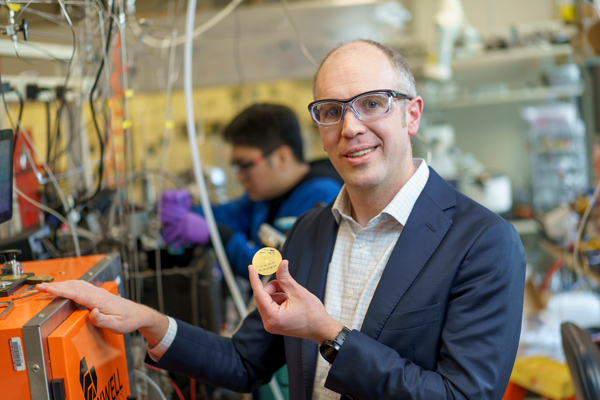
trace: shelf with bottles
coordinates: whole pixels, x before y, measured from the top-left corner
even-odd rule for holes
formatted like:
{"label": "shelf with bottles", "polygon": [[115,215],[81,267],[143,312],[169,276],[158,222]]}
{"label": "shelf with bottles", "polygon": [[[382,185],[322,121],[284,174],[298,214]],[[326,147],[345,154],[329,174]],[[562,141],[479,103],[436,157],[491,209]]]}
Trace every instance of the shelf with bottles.
{"label": "shelf with bottles", "polygon": [[477,55],[466,55],[462,57],[456,57],[451,64],[455,74],[474,69],[479,69],[483,67],[512,67],[521,64],[530,66],[532,63],[551,58],[559,58],[572,59],[572,47],[568,44],[559,44],[541,43],[536,45],[489,50]]}
{"label": "shelf with bottles", "polygon": [[552,99],[574,98],[583,95],[584,87],[581,81],[579,66],[573,63],[571,45],[549,45],[535,46],[488,51],[476,56],[455,59],[452,63],[453,77],[448,81],[436,81],[419,79],[417,73],[418,89],[428,107],[445,110],[466,107],[507,104],[541,101]]}
{"label": "shelf with bottles", "polygon": [[427,91],[422,95],[428,107],[432,107],[438,109],[448,109],[515,103],[522,103],[552,99],[575,97],[583,95],[584,87],[580,84],[573,85],[547,86],[516,88],[497,87],[490,90],[486,90],[476,91],[447,96],[443,94],[430,95]]}

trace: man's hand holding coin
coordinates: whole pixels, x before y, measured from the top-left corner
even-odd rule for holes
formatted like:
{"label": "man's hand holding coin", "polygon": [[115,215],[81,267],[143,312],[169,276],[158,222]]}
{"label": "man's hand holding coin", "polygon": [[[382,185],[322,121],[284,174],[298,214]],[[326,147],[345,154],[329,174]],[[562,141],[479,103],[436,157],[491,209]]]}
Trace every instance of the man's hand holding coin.
{"label": "man's hand holding coin", "polygon": [[287,259],[278,264],[276,279],[269,282],[263,286],[262,282],[255,266],[249,265],[249,275],[256,302],[257,308],[262,318],[265,329],[270,333],[309,339],[321,344],[325,339],[331,339],[339,333],[343,326],[328,314],[322,302],[314,295],[295,281],[289,272]]}

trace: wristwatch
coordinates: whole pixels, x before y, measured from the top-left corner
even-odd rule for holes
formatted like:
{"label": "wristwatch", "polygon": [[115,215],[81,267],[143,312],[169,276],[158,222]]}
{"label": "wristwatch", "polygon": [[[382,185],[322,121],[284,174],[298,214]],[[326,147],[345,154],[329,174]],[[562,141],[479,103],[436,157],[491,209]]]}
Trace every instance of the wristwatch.
{"label": "wristwatch", "polygon": [[332,364],[337,356],[339,351],[347,336],[350,332],[350,328],[344,327],[343,328],[334,340],[327,339],[320,345],[319,349],[320,353],[325,360]]}

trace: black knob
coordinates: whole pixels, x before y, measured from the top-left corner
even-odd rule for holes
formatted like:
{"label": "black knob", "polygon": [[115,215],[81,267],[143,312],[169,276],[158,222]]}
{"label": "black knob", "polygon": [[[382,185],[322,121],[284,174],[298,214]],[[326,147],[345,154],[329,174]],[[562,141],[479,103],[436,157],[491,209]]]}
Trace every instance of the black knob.
{"label": "black knob", "polygon": [[29,40],[28,25],[25,19],[23,19],[21,25],[19,26],[19,30],[23,33],[23,37],[24,41],[28,41]]}
{"label": "black knob", "polygon": [[22,251],[18,249],[7,249],[5,250],[0,250],[0,256],[4,257],[4,261],[9,261],[16,260],[17,255],[22,253]]}

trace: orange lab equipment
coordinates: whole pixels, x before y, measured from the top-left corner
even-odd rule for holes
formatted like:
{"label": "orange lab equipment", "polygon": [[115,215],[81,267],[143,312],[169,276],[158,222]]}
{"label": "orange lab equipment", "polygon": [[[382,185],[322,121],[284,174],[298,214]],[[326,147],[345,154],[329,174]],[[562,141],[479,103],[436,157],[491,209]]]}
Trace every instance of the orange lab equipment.
{"label": "orange lab equipment", "polygon": [[[22,274],[14,275],[0,274],[0,286],[16,282],[22,286],[0,292],[0,380],[2,388],[2,398],[10,399],[55,400],[123,400],[135,398],[134,373],[129,335],[118,335],[94,326],[89,319],[90,310],[70,300],[37,292],[34,287],[36,277],[43,279],[52,279],[56,282],[77,279],[86,280],[115,294],[124,293],[124,287],[120,254],[110,254],[26,262],[22,263]],[[28,283],[15,279],[27,275]]]}

